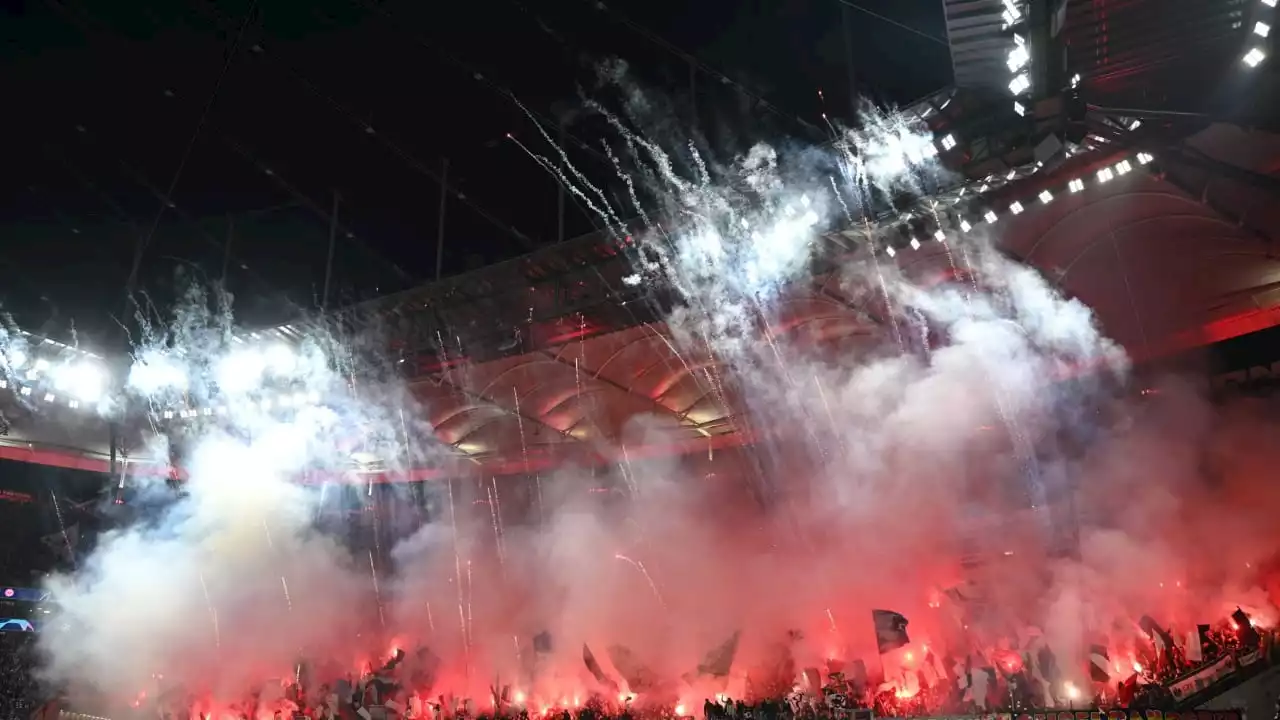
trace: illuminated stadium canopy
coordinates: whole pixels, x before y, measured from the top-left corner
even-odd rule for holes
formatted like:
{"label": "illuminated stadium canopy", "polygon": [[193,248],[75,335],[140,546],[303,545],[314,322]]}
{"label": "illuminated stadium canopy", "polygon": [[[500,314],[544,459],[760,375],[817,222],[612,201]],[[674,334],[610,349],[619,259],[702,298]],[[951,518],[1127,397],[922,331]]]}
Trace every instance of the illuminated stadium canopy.
{"label": "illuminated stadium canopy", "polygon": [[[863,223],[826,229],[810,281],[793,287],[771,331],[839,353],[883,342],[892,332],[877,298],[848,295],[836,268],[848,261],[895,263],[911,276],[932,282],[955,276],[944,239],[947,233],[992,232],[1004,252],[1039,269],[1065,293],[1093,308],[1106,331],[1142,362],[1276,325],[1279,275],[1270,251],[1280,220],[1268,196],[1280,158],[1278,137],[1209,119],[1225,107],[1244,115],[1265,104],[1248,85],[1265,62],[1272,8],[1261,0],[1206,4],[1180,0],[1154,16],[1141,3],[1111,4],[1070,0],[1050,3],[956,2],[944,2],[955,84],[906,107],[902,113],[934,133],[933,152],[955,175],[932,190],[927,201],[887,197]],[[647,418],[645,441],[626,450],[638,455],[692,452],[753,442],[739,398],[715,382],[718,360],[676,346],[660,318],[671,299],[662,288],[628,286],[630,239],[596,235],[550,247],[519,259],[343,310],[337,320],[350,330],[388,338],[384,352],[410,384],[433,437],[452,451],[455,459],[411,473],[422,478],[464,473],[524,473],[569,461],[601,462],[600,443],[617,444],[637,418]],[[219,415],[227,406],[213,399],[172,404],[114,403],[106,382],[181,384],[158,361],[121,378],[118,363],[30,337],[37,354],[6,359],[16,370],[0,451],[8,457],[105,471],[122,434],[131,437],[132,463],[162,466],[168,459],[139,457],[140,436]],[[308,334],[301,325],[287,325],[245,342],[269,355],[278,344],[295,345]],[[278,395],[257,401],[286,407],[319,402],[282,386]],[[1218,97],[1199,90],[1223,76],[1231,83]],[[1154,106],[1142,87],[1167,89]],[[356,465],[376,470],[380,459],[362,456]]]}

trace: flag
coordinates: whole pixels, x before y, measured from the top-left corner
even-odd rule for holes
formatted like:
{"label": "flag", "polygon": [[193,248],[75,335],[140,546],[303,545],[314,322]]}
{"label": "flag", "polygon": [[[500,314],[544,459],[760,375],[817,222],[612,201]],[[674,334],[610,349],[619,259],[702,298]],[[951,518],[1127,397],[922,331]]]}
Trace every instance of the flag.
{"label": "flag", "polygon": [[1143,632],[1153,643],[1158,654],[1161,654],[1173,648],[1175,644],[1172,638],[1167,631],[1160,626],[1155,620],[1148,615],[1144,615],[1139,619],[1139,624]]}
{"label": "flag", "polygon": [[736,630],[725,642],[709,651],[698,666],[697,671],[699,675],[720,678],[728,676],[739,644],[740,632]]}
{"label": "flag", "polygon": [[1254,627],[1250,618],[1241,608],[1237,607],[1231,616],[1239,640],[1242,646],[1246,648],[1252,648],[1257,646],[1261,642],[1261,637]]}
{"label": "flag", "polygon": [[540,655],[550,654],[552,651],[552,637],[549,632],[544,631],[532,637],[534,652]]}
{"label": "flag", "polygon": [[1209,635],[1210,625],[1206,624],[1199,624],[1191,631],[1188,634],[1185,650],[1186,659],[1190,662],[1197,663],[1201,662],[1204,658],[1204,649],[1210,642]]}
{"label": "flag", "polygon": [[910,640],[906,630],[908,623],[907,618],[901,614],[893,611],[877,609],[872,611],[879,653],[883,655],[908,644]]}
{"label": "flag", "polygon": [[1091,646],[1089,653],[1090,663],[1090,676],[1093,681],[1104,683],[1109,682],[1111,678],[1111,669],[1108,651],[1105,646],[1096,644]]}
{"label": "flag", "polygon": [[607,647],[607,653],[613,665],[626,682],[632,692],[643,692],[653,688],[657,685],[657,677],[654,672],[641,662],[630,648],[619,645],[612,645]]}
{"label": "flag", "polygon": [[616,685],[605,673],[593,654],[590,650],[588,645],[583,644],[583,661],[588,670],[598,683],[612,689],[616,689]]}

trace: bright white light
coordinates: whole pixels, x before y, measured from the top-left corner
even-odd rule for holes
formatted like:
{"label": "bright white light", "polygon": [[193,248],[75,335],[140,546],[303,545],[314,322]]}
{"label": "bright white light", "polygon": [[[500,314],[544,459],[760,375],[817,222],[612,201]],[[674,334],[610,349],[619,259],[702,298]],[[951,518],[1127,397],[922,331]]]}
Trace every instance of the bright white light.
{"label": "bright white light", "polygon": [[1276,0],[1262,0],[1263,4],[1269,7],[1275,7],[1276,5]]}
{"label": "bright white light", "polygon": [[220,389],[225,392],[236,393],[244,393],[258,387],[267,368],[267,362],[263,354],[247,349],[233,351],[219,362],[215,369],[215,379]]}
{"label": "bright white light", "polygon": [[29,386],[21,387],[20,394],[23,396],[29,396],[33,393]]}
{"label": "bright white light", "polygon": [[7,354],[7,358],[8,364],[11,370],[18,370],[26,364],[27,360],[26,354],[20,349],[11,349]]}
{"label": "bright white light", "polygon": [[1116,170],[1119,175],[1123,175],[1131,171],[1132,167],[1128,160],[1124,160],[1116,165]]}
{"label": "bright white light", "polygon": [[989,210],[984,214],[984,219],[990,224],[995,224],[999,218],[994,211]]}
{"label": "bright white light", "polygon": [[1020,116],[1026,116],[1026,109],[1019,101],[1015,101],[1013,105],[1016,113]]}
{"label": "bright white light", "polygon": [[275,375],[282,376],[292,374],[297,367],[298,359],[293,349],[281,342],[268,347],[263,354],[263,359],[268,370]]}
{"label": "bright white light", "polygon": [[1139,152],[1136,157],[1137,161],[1142,165],[1146,165],[1155,160],[1153,156],[1145,152]]}
{"label": "bright white light", "polygon": [[1070,84],[1072,88],[1076,88],[1081,81],[1081,77],[1079,74],[1075,74],[1071,79]]}
{"label": "bright white light", "polygon": [[966,220],[962,219],[959,225],[962,232],[969,232],[972,227],[970,223]]}
{"label": "bright white light", "polygon": [[1257,67],[1266,57],[1266,53],[1259,48],[1253,48],[1243,57],[1243,62],[1250,67]]}
{"label": "bright white light", "polygon": [[1128,128],[1131,131],[1135,131],[1140,128],[1142,124],[1140,120],[1136,119],[1129,123]]}
{"label": "bright white light", "polygon": [[910,242],[910,247],[914,250],[919,250],[920,246],[921,246],[919,240],[913,237]]}
{"label": "bright white light", "polygon": [[1002,16],[1007,25],[1012,25],[1022,18],[1021,8],[1012,0],[1004,0],[1004,11]]}
{"label": "bright white light", "polygon": [[1047,190],[1045,190],[1040,193],[1038,197],[1041,202],[1045,204],[1050,203],[1053,199],[1053,195]]}
{"label": "bright white light", "polygon": [[1015,215],[1021,214],[1024,209],[1020,202],[1015,202],[1011,204],[1009,208],[1011,212]]}
{"label": "bright white light", "polygon": [[1029,62],[1030,56],[1028,49],[1024,44],[1018,44],[1008,53],[1007,60],[1007,66],[1011,72],[1017,72]]}
{"label": "bright white light", "polygon": [[946,238],[946,234],[940,228],[934,232],[934,237],[937,242],[945,242]]}
{"label": "bright white light", "polygon": [[1253,32],[1257,35],[1264,38],[1269,37],[1270,26],[1266,23],[1260,21],[1255,24]]}
{"label": "bright white light", "polygon": [[1012,94],[1017,95],[1021,94],[1031,87],[1031,82],[1029,77],[1025,72],[1016,76],[1009,84],[1009,89]]}
{"label": "bright white light", "polygon": [[896,255],[895,249],[891,246],[887,246],[886,251],[887,255],[891,258]]}
{"label": "bright white light", "polygon": [[53,374],[54,387],[60,392],[84,403],[91,404],[98,402],[106,391],[107,377],[105,369],[95,362],[84,360],[57,367]]}
{"label": "bright white light", "polygon": [[1103,168],[1098,171],[1097,176],[1099,182],[1104,183],[1114,178],[1114,174],[1110,168]]}
{"label": "bright white light", "polygon": [[953,135],[949,134],[941,138],[940,144],[944,150],[948,151],[956,147],[957,143]]}
{"label": "bright white light", "polygon": [[46,359],[40,358],[35,361],[32,373],[37,374],[48,370],[51,364]]}
{"label": "bright white light", "polygon": [[1076,193],[1082,191],[1084,188],[1084,184],[1082,180],[1078,179],[1074,179],[1070,181],[1068,186],[1071,192]]}
{"label": "bright white light", "polygon": [[130,369],[127,386],[147,396],[151,396],[166,390],[186,391],[189,381],[185,368],[174,358],[156,351],[142,353]]}
{"label": "bright white light", "polygon": [[45,402],[52,402],[55,400],[55,396],[51,393],[46,393],[43,398]]}

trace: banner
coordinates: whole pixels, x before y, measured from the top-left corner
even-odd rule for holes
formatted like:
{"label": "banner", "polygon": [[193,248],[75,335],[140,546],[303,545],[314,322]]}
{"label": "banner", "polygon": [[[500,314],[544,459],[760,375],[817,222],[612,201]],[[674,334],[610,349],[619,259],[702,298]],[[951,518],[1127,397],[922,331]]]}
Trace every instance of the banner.
{"label": "banner", "polygon": [[1236,670],[1237,664],[1235,655],[1227,655],[1219,660],[1173,682],[1166,686],[1176,701],[1180,701],[1196,693],[1206,689]]}
{"label": "banner", "polygon": [[1219,711],[1197,710],[1180,711],[1155,709],[1137,710],[1113,709],[1109,710],[1096,709],[1092,710],[1048,710],[1032,713],[994,713],[970,715],[937,716],[921,718],[917,720],[1244,720],[1242,711],[1232,710]]}

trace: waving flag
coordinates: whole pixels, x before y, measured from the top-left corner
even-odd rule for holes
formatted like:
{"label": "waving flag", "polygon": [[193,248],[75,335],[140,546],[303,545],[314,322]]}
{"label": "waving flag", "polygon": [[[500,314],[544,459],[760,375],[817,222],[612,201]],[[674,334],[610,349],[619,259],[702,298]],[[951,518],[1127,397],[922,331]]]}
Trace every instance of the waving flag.
{"label": "waving flag", "polygon": [[902,614],[888,610],[876,609],[872,611],[879,653],[883,655],[906,645],[911,641],[906,630],[909,623],[908,619]]}
{"label": "waving flag", "polygon": [[738,646],[740,637],[740,631],[735,631],[730,638],[706,654],[697,669],[699,675],[721,678],[729,675]]}
{"label": "waving flag", "polygon": [[588,645],[583,644],[583,660],[586,667],[598,683],[616,691],[617,687],[616,683],[606,675],[604,671],[591,651]]}

